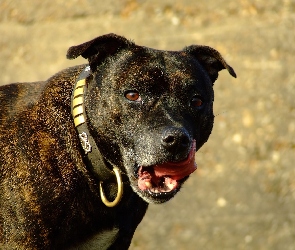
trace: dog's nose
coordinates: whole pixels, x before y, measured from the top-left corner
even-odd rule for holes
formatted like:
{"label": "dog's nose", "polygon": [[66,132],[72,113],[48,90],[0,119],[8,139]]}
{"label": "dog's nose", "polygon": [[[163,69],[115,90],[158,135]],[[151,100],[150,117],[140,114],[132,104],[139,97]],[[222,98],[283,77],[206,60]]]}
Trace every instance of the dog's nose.
{"label": "dog's nose", "polygon": [[183,128],[169,127],[164,132],[162,136],[162,145],[168,150],[177,153],[181,153],[188,150],[190,145],[190,137],[187,131]]}

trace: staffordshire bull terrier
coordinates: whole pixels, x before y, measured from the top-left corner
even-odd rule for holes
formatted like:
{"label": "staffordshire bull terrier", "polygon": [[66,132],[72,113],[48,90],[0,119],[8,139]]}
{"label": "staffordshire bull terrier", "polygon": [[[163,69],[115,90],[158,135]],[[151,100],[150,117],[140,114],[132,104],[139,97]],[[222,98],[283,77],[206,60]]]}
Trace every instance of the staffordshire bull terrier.
{"label": "staffordshire bull terrier", "polygon": [[236,77],[234,70],[227,64],[219,52],[207,46],[191,45],[180,51],[165,51],[139,46],[121,36],[108,34],[68,49],[67,58],[73,59],[81,55],[88,60],[88,64],[68,68],[54,75],[46,81],[31,83],[16,83],[0,87],[0,239],[1,249],[90,249],[128,249],[135,230],[145,213],[149,203],[162,203],[171,199],[179,190],[190,174],[196,170],[195,153],[207,140],[213,127],[213,84],[217,78],[219,70],[226,69],[232,76]]}

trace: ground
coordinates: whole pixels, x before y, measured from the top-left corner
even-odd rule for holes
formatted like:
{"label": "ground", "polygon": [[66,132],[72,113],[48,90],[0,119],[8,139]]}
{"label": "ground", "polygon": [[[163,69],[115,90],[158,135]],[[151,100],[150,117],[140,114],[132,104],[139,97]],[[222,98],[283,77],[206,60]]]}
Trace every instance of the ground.
{"label": "ground", "polygon": [[31,0],[29,5],[26,1],[16,0],[1,0],[0,5],[0,84],[6,84],[11,82],[44,80],[65,67],[86,62],[82,58],[71,61],[66,60],[65,55],[68,47],[81,43],[100,35],[113,32],[133,40],[138,44],[161,49],[176,50],[192,44],[202,44],[211,46],[219,50],[238,75],[237,79],[231,78],[226,71],[222,71],[218,80],[215,84],[215,125],[210,139],[196,155],[198,170],[190,178],[180,193],[171,201],[163,205],[151,205],[145,217],[136,232],[130,250],[174,249],[183,250],[204,249],[235,249],[288,250],[295,249],[295,71],[295,1],[229,0],[172,1],[114,0],[110,1],[78,0]]}

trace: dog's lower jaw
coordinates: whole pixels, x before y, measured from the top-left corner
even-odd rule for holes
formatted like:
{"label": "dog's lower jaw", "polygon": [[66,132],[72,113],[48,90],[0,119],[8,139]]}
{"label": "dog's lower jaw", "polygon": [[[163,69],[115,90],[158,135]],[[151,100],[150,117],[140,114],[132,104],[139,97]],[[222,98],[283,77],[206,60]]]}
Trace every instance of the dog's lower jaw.
{"label": "dog's lower jaw", "polygon": [[132,182],[131,185],[132,188],[134,192],[138,195],[145,201],[148,203],[153,204],[161,204],[166,202],[173,198],[178,192],[181,188],[182,184],[185,182],[188,177],[186,177],[180,181],[178,181],[177,188],[167,192],[163,192],[157,190],[159,189],[151,187],[143,191],[138,187],[137,180]]}
{"label": "dog's lower jaw", "polygon": [[150,204],[160,204],[166,202],[175,196],[176,194],[180,189],[182,184],[187,178],[187,177],[182,180],[177,181],[177,185],[178,186],[173,189],[169,190],[169,188],[167,188],[167,192],[160,192],[160,189],[155,188],[151,182],[150,185],[152,185],[144,190],[140,190],[138,183],[138,176],[139,178],[137,171],[133,171],[136,169],[138,170],[140,167],[136,164],[132,163],[134,164],[127,164],[130,166],[126,168],[127,170],[127,174],[130,184],[131,187],[134,193],[136,194],[142,199],[146,202]]}
{"label": "dog's lower jaw", "polygon": [[133,168],[132,175],[129,171],[129,177],[133,190],[144,200],[149,203],[163,203],[169,200],[174,197],[176,193],[180,190],[182,184],[186,181],[190,174],[194,172],[197,168],[195,161],[196,143],[194,139],[189,153],[186,159],[176,162],[166,162],[157,164],[150,166],[140,166],[136,164]]}

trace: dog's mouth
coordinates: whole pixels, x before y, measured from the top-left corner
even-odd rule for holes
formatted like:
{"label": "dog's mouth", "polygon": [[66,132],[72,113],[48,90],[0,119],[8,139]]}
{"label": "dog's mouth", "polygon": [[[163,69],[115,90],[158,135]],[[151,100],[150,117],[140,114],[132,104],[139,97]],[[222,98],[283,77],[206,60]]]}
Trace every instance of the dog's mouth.
{"label": "dog's mouth", "polygon": [[190,174],[194,172],[197,168],[195,161],[196,144],[194,140],[190,151],[188,156],[185,160],[178,162],[168,162],[152,166],[140,166],[138,170],[138,188],[143,192],[148,194],[153,197],[159,198],[163,198],[167,200],[171,198],[179,189],[181,184]]}

